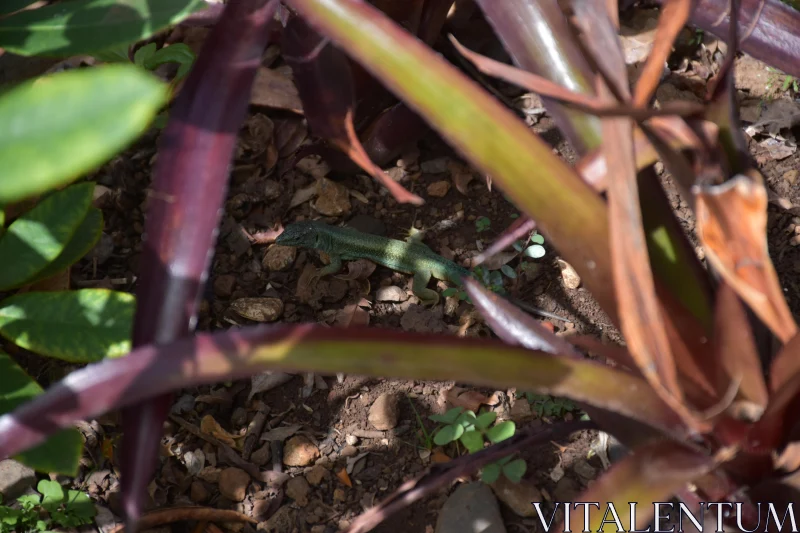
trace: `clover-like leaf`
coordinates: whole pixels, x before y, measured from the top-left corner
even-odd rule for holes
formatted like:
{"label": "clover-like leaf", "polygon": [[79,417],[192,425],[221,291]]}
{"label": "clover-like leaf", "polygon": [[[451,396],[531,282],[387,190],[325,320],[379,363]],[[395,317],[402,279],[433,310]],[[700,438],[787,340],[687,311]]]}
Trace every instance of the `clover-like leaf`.
{"label": "clover-like leaf", "polygon": [[471,431],[467,431],[460,437],[460,441],[470,453],[474,453],[484,448],[484,439],[483,434],[479,431],[473,430]]}
{"label": "clover-like leaf", "polygon": [[502,472],[504,476],[514,483],[519,483],[526,471],[527,467],[525,460],[521,459],[517,459],[502,466]]}
{"label": "clover-like leaf", "polygon": [[497,413],[493,411],[488,411],[478,416],[475,423],[476,428],[480,430],[485,430],[489,428],[495,421],[497,417]]}
{"label": "clover-like leaf", "polygon": [[507,439],[513,436],[515,432],[515,423],[512,421],[504,421],[487,430],[486,435],[489,440],[493,443],[497,443]]}
{"label": "clover-like leaf", "polygon": [[496,463],[491,463],[483,468],[481,472],[481,479],[484,483],[489,484],[493,483],[499,479],[502,471],[502,467]]}
{"label": "clover-like leaf", "polygon": [[435,422],[446,424],[451,424],[455,423],[463,411],[463,407],[456,407],[449,410],[443,415],[435,414],[429,416],[429,419]]}
{"label": "clover-like leaf", "polygon": [[454,424],[445,426],[438,431],[434,437],[434,442],[438,445],[443,446],[459,439],[464,434],[464,428],[460,425]]}

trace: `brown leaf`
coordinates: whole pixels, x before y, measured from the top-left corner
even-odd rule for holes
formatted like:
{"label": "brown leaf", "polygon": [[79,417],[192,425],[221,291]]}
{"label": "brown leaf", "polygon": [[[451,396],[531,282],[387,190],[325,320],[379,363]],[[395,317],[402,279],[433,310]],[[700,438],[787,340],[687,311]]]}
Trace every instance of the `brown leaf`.
{"label": "brown leaf", "polygon": [[200,431],[205,434],[209,435],[226,444],[232,447],[236,447],[236,441],[234,436],[221,427],[212,415],[205,415],[201,420],[200,427]]}
{"label": "brown leaf", "polygon": [[797,326],[787,305],[776,273],[768,252],[767,237],[767,194],[761,175],[752,170],[748,175],[740,174],[720,185],[697,186],[693,188],[696,198],[697,232],[704,246],[707,259],[726,281],[783,343],[787,342],[797,333]]}
{"label": "brown leaf", "polygon": [[338,275],[336,277],[343,280],[367,279],[375,270],[377,265],[371,261],[364,259],[358,259],[358,260],[347,262],[347,273]]}
{"label": "brown leaf", "polygon": [[493,402],[491,398],[477,391],[454,386],[445,392],[445,400],[454,407],[461,407],[476,412],[478,411],[481,405],[493,405],[497,403],[497,399]]}
{"label": "brown leaf", "polygon": [[303,107],[297,89],[288,73],[278,69],[271,69],[264,67],[260,67],[257,72],[252,91],[251,104],[261,106],[291,111],[299,114],[303,114]]}
{"label": "brown leaf", "polygon": [[368,309],[370,305],[369,302],[362,298],[358,304],[349,304],[337,312],[335,318],[335,324],[340,327],[361,326],[368,326],[370,319]]}
{"label": "brown leaf", "polygon": [[352,482],[345,468],[342,468],[336,472],[336,477],[340,482],[348,487],[352,488]]}
{"label": "brown leaf", "polygon": [[433,452],[430,458],[432,463],[437,464],[441,464],[449,462],[452,460],[441,448],[436,448]]}

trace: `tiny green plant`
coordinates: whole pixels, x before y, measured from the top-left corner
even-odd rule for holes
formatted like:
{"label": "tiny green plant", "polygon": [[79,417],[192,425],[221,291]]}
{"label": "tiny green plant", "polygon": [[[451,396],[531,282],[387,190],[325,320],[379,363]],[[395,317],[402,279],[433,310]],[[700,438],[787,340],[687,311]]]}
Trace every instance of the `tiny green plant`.
{"label": "tiny green plant", "polygon": [[[442,424],[435,433],[433,439],[435,444],[442,446],[455,442],[460,443],[470,453],[474,453],[483,449],[487,440],[491,445],[512,437],[515,433],[516,428],[513,421],[503,421],[496,425],[497,413],[489,411],[476,415],[473,411],[456,407],[441,415],[429,415],[430,420]],[[518,483],[526,471],[526,462],[522,459],[512,460],[511,455],[487,466],[482,470],[481,479],[486,483],[492,483],[498,479],[501,474],[513,482]]]}
{"label": "tiny green plant", "polygon": [[533,410],[539,417],[563,417],[567,412],[578,411],[577,405],[572,401],[567,399],[532,393],[532,392],[519,393],[518,397],[524,396],[526,400],[530,403]]}
{"label": "tiny green plant", "polygon": [[17,498],[16,503],[13,507],[4,505],[0,506],[0,533],[8,533],[49,532],[53,527],[74,528],[91,523],[96,513],[95,508],[88,495],[80,491],[72,490],[65,491],[57,481],[41,480],[37,486],[38,493],[24,495]]}
{"label": "tiny green plant", "polygon": [[480,216],[475,221],[476,231],[479,233],[484,232],[490,229],[491,225],[491,220],[484,216]]}
{"label": "tiny green plant", "polygon": [[434,441],[433,439],[433,435],[427,431],[424,425],[423,421],[410,397],[406,396],[406,400],[407,399],[415,415],[415,417],[419,426],[421,435],[423,441],[422,448],[429,450],[433,448]]}

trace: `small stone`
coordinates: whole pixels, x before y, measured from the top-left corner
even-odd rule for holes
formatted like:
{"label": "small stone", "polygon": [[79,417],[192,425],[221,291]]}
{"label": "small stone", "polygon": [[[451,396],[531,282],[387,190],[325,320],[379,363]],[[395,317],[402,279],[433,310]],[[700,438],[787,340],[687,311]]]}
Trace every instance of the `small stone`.
{"label": "small stone", "polygon": [[328,477],[329,474],[327,469],[321,465],[315,465],[312,469],[308,471],[305,475],[306,480],[308,481],[310,485],[315,486],[320,485],[323,480]]}
{"label": "small stone", "polygon": [[216,277],[213,284],[214,293],[218,298],[225,299],[230,299],[236,284],[236,276],[225,274]]}
{"label": "small stone", "polygon": [[319,457],[320,453],[317,447],[306,437],[302,435],[296,435],[286,441],[284,451],[283,463],[288,466],[307,466],[313,463]]}
{"label": "small stone", "polygon": [[210,494],[208,490],[203,482],[199,480],[194,480],[191,485],[190,490],[190,498],[193,502],[198,503],[205,503],[209,498]]}
{"label": "small stone", "polygon": [[345,457],[353,457],[358,454],[358,450],[355,446],[349,445],[348,445],[341,449],[340,456]]}
{"label": "small stone", "polygon": [[445,196],[448,192],[450,188],[450,182],[442,180],[430,184],[427,188],[427,192],[429,196],[434,197],[441,198]]}
{"label": "small stone", "polygon": [[221,468],[208,466],[204,468],[198,473],[197,477],[209,483],[218,484],[222,470]]}
{"label": "small stone", "polygon": [[240,316],[256,322],[273,322],[279,318],[283,312],[283,302],[277,298],[265,298],[250,297],[246,298],[240,298],[231,302],[229,309]]}
{"label": "small stone", "polygon": [[183,461],[186,466],[188,474],[193,476],[198,474],[205,466],[205,454],[199,447],[197,450],[186,452],[183,457]]}
{"label": "small stone", "polygon": [[269,271],[282,271],[288,269],[295,261],[297,253],[297,248],[292,246],[285,246],[276,244],[269,247],[264,255],[262,262],[262,266]]}
{"label": "small stone", "polygon": [[532,412],[531,407],[528,401],[524,397],[516,400],[514,404],[511,408],[509,414],[510,418],[515,421],[519,421],[532,417]]}
{"label": "small stone", "polygon": [[348,445],[354,446],[358,444],[358,439],[359,438],[354,435],[347,435],[345,439],[345,440]]}
{"label": "small stone", "polygon": [[447,171],[448,167],[449,158],[445,157],[441,157],[436,159],[425,161],[420,164],[420,168],[423,173],[430,174],[436,174],[443,173]]}
{"label": "small stone", "polygon": [[[523,517],[533,517],[537,516],[536,510],[533,503],[542,501],[542,495],[538,488],[530,482],[526,480],[522,480],[518,483],[513,483],[504,476],[500,476],[496,482],[492,484],[492,488],[498,498],[502,501],[516,514]],[[573,501],[571,500],[555,500],[558,501]]]}
{"label": "small stone", "polygon": [[312,206],[316,211],[325,216],[337,217],[349,213],[352,207],[349,192],[345,186],[324,178],[317,182],[317,193],[318,197],[316,201]]}
{"label": "small stone", "polygon": [[296,511],[291,506],[285,505],[279,508],[268,520],[258,523],[257,528],[258,531],[263,531],[267,533],[282,533],[291,532],[296,530]]}
{"label": "small stone", "polygon": [[569,289],[577,289],[581,283],[581,278],[571,265],[562,259],[558,259],[558,263],[564,284]]}
{"label": "small stone", "polygon": [[271,459],[271,448],[269,443],[266,443],[258,449],[251,454],[250,461],[259,466],[266,465]]}
{"label": "small stone", "polygon": [[788,183],[792,185],[796,182],[797,178],[800,173],[800,171],[796,169],[795,169],[787,171],[783,175],[783,179],[787,181]]}
{"label": "small stone", "polygon": [[3,501],[6,502],[13,498],[17,497],[36,484],[36,478],[35,471],[29,467],[12,459],[0,460],[0,493],[3,497]]}
{"label": "small stone", "polygon": [[490,488],[481,482],[474,482],[460,485],[448,498],[440,512],[436,524],[435,533],[460,533],[480,531],[482,533],[505,533],[506,530],[504,526],[499,506]]}
{"label": "small stone", "polygon": [[408,300],[408,294],[406,291],[399,287],[391,285],[378,288],[376,292],[376,300],[380,302],[402,302]]}
{"label": "small stone", "polygon": [[334,501],[344,502],[346,499],[346,494],[343,488],[337,488],[334,490],[333,497]]}
{"label": "small stone", "polygon": [[392,429],[397,426],[398,420],[397,398],[394,394],[386,393],[382,393],[376,400],[370,408],[368,418],[369,423],[376,429],[381,430],[387,430]]}
{"label": "small stone", "polygon": [[560,502],[569,502],[574,501],[576,497],[580,494],[581,490],[580,484],[570,478],[565,476],[560,479],[556,485],[555,489],[553,491],[553,500]]}
{"label": "small stone", "polygon": [[223,470],[220,475],[218,485],[221,494],[228,499],[236,502],[240,502],[244,500],[250,480],[250,475],[246,472],[238,468],[230,467]]}
{"label": "small stone", "polygon": [[273,180],[264,180],[264,198],[267,200],[272,200],[277,199],[281,195],[282,191],[282,187],[277,181]]}
{"label": "small stone", "polygon": [[294,477],[287,482],[286,487],[286,494],[296,502],[301,507],[305,507],[308,503],[308,495],[310,491],[310,486],[307,480],[303,477]]}

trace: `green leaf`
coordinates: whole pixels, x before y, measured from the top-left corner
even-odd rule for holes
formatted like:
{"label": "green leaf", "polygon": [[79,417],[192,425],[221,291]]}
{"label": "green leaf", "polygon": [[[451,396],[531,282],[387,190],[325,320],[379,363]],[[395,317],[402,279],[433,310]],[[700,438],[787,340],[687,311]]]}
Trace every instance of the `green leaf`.
{"label": "green leaf", "polygon": [[544,239],[543,235],[536,233],[530,236],[530,240],[532,243],[539,244],[544,244]]}
{"label": "green leaf", "polygon": [[508,463],[502,467],[502,472],[504,476],[514,483],[519,483],[526,471],[527,467],[525,460],[521,459],[517,459]]}
{"label": "green leaf", "polygon": [[497,443],[507,439],[513,436],[515,432],[515,423],[512,421],[504,421],[489,429],[486,433],[487,438],[493,443]]}
{"label": "green leaf", "polygon": [[134,63],[138,66],[148,68],[144,66],[146,62],[156,51],[157,47],[156,43],[150,43],[144,46],[143,46],[137,50],[134,54]]}
{"label": "green leaf", "polygon": [[175,77],[176,81],[182,79],[188,72],[195,60],[195,54],[185,43],[177,43],[160,49],[149,57],[144,60],[144,67],[150,70],[154,70],[159,66],[166,63],[178,63],[179,67]]}
{"label": "green leaf", "polygon": [[485,430],[494,423],[497,417],[497,413],[492,411],[488,411],[478,416],[474,426],[480,430]]}
{"label": "green leaf", "polygon": [[17,503],[18,501],[23,509],[32,509],[36,505],[38,505],[41,501],[41,495],[37,494],[26,494],[17,498]]}
{"label": "green leaf", "polygon": [[545,251],[544,247],[538,244],[534,244],[525,249],[522,255],[535,259],[541,258],[545,255]]}
{"label": "green leaf", "polygon": [[481,480],[487,484],[491,484],[495,482],[499,477],[502,471],[500,466],[496,463],[492,463],[487,465],[482,469],[481,474]]}
{"label": "green leaf", "polygon": [[469,410],[466,410],[457,417],[455,423],[459,424],[465,427],[465,426],[474,424],[476,417],[475,413]]}
{"label": "green leaf", "polygon": [[507,265],[502,265],[500,270],[505,276],[511,279],[516,279],[517,275],[514,269],[508,265],[506,264]]}
{"label": "green leaf", "polygon": [[[72,476],[77,474],[82,447],[82,439],[80,433],[74,429],[69,429],[58,432],[43,443],[20,454],[16,459],[39,472],[54,472]],[[25,403],[43,392],[42,387],[35,381],[7,354],[0,352],[0,414],[10,412],[20,405]]]}
{"label": "green leaf", "polygon": [[484,438],[482,433],[478,431],[467,431],[461,435],[460,440],[461,442],[470,453],[474,453],[483,449],[484,445]]}
{"label": "green leaf", "polygon": [[58,482],[49,480],[40,480],[37,486],[37,491],[42,494],[42,505],[52,504],[59,505],[64,501],[65,495],[62,487]]}
{"label": "green leaf", "polygon": [[148,38],[165,27],[178,22],[191,13],[205,6],[204,0],[160,0],[156,2],[149,0],[73,0],[66,4],[61,3],[19,13],[0,21],[0,46],[11,52],[23,55],[67,56],[89,54],[116,46],[131,43]]}
{"label": "green leaf", "polygon": [[69,490],[67,495],[66,508],[68,513],[78,518],[84,523],[88,523],[96,514],[96,509],[93,503],[87,494],[83,492],[74,490]]}
{"label": "green leaf", "polygon": [[464,431],[463,427],[459,425],[448,425],[441,428],[434,436],[434,442],[438,445],[443,446],[452,442],[460,438]]}
{"label": "green leaf", "polygon": [[28,281],[29,284],[52,276],[74,264],[89,252],[95,245],[99,239],[102,232],[103,224],[102,210],[92,207],[91,206],[85,217],[66,246],[58,257],[35,276]]}
{"label": "green leaf", "polygon": [[81,223],[85,218],[91,202],[94,183],[81,183],[56,192],[43,200],[33,208],[14,221],[0,241],[0,256],[7,259],[0,264],[0,290],[6,290],[23,284],[38,274],[61,254]]}
{"label": "green leaf", "polygon": [[66,71],[19,85],[0,96],[0,204],[15,202],[72,182],[78,177],[104,163],[145,131],[168,96],[167,86],[152,75],[133,65],[105,65],[99,67]]}
{"label": "green leaf", "polygon": [[136,298],[131,294],[102,289],[84,289],[75,291],[51,292],[31,292],[15,295],[0,302],[0,335],[24,348],[37,353],[76,363],[94,362],[106,357],[118,357],[126,354],[130,349],[130,339]]}
{"label": "green leaf", "polygon": [[454,295],[458,292],[458,288],[451,288],[453,287],[445,289],[441,294],[445,297],[449,297]]}
{"label": "green leaf", "polygon": [[463,410],[463,407],[456,407],[449,410],[443,415],[434,414],[429,416],[429,419],[435,422],[446,424],[452,424],[456,422]]}
{"label": "green leaf", "polygon": [[91,55],[99,61],[107,63],[130,63],[129,52],[129,45],[125,44],[112,47],[105,50],[95,52]]}

